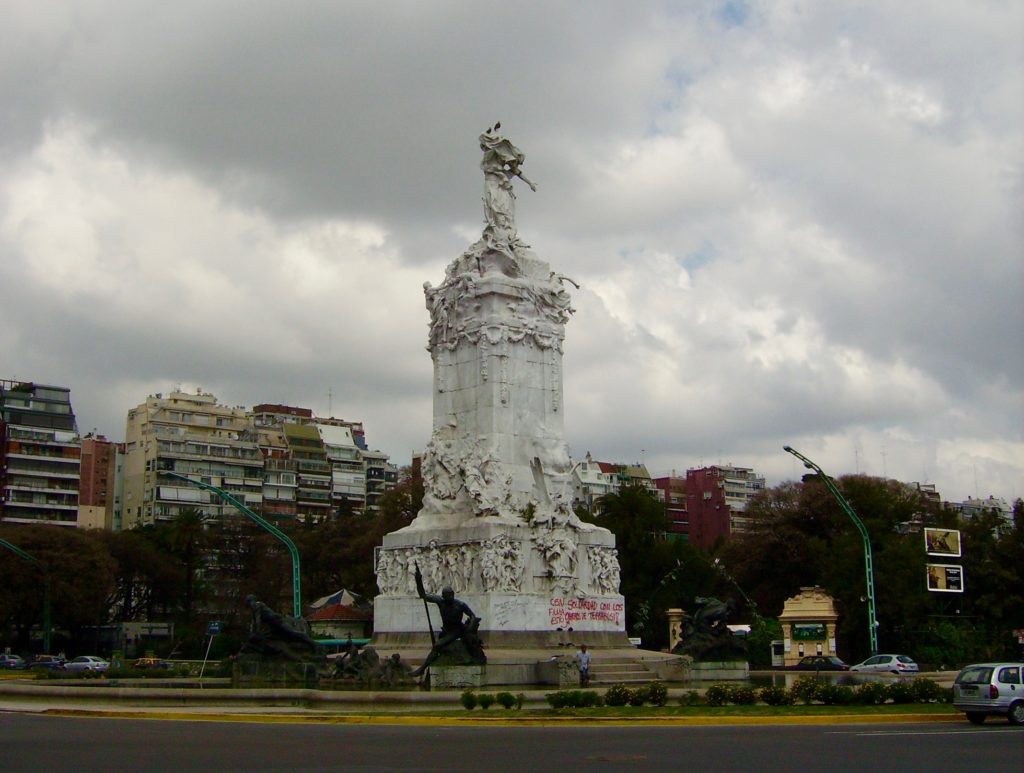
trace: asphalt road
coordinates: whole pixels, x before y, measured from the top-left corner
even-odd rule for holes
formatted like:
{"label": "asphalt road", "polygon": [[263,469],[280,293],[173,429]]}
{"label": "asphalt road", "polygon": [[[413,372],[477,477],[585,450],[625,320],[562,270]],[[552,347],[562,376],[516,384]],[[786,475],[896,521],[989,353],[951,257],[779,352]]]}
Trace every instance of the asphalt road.
{"label": "asphalt road", "polygon": [[994,719],[978,728],[961,721],[947,723],[805,726],[636,727],[620,726],[528,727],[465,727],[383,726],[340,724],[275,724],[59,717],[0,713],[0,759],[5,772],[38,771],[168,772],[192,771],[463,770],[536,772],[590,770],[783,771],[843,773],[847,771],[928,771],[1020,772],[1024,767],[1024,730]]}

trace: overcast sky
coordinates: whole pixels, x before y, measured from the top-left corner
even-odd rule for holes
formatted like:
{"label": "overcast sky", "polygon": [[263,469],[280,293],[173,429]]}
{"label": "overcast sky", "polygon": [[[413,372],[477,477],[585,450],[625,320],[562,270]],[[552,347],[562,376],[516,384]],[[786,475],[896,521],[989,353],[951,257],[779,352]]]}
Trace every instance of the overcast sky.
{"label": "overcast sky", "polygon": [[442,282],[446,265],[479,236],[483,219],[477,135],[496,120],[526,155],[524,171],[540,188],[518,190],[519,233],[552,268],[581,282],[565,337],[565,436],[573,456],[646,464],[655,475],[718,462],[753,467],[774,484],[803,472],[781,446],[792,445],[834,475],[858,472],[936,484],[944,499],[1024,496],[1024,6],[1013,1],[737,2],[192,2],[0,0],[0,376],[70,386],[80,429],[123,440],[126,411],[153,393],[201,387],[229,405],[281,402],[364,422],[369,444],[404,465],[431,435],[431,372],[422,284]]}

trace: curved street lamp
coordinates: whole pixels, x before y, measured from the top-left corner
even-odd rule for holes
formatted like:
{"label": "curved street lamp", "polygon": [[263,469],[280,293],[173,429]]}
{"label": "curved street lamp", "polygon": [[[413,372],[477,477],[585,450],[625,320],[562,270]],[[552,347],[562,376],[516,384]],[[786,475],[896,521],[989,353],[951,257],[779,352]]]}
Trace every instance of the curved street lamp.
{"label": "curved street lamp", "polygon": [[50,654],[52,631],[50,593],[50,577],[47,565],[22,549],[4,539],[0,539],[0,547],[4,547],[17,555],[21,558],[37,566],[43,574],[43,653]]}
{"label": "curved street lamp", "polygon": [[876,616],[872,553],[870,541],[866,527],[832,481],[817,464],[787,445],[782,449],[800,459],[806,468],[814,470],[847,515],[851,518],[861,535],[864,548],[866,579],[866,590],[868,609],[868,622],[871,654],[875,656],[878,652],[878,641],[877,632],[878,624]]}
{"label": "curved street lamp", "polygon": [[179,473],[163,469],[160,474],[175,478],[208,491],[214,494],[229,504],[264,530],[271,534],[284,544],[289,551],[292,561],[292,583],[293,617],[298,618],[302,616],[301,598],[300,559],[297,549],[293,541],[271,523],[247,507],[241,502],[227,492],[219,488]]}

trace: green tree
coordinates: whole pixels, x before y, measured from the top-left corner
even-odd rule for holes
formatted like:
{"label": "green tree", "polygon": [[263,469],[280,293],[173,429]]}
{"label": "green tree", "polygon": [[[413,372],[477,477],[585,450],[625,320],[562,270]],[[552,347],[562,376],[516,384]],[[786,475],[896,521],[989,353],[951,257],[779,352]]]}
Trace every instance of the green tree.
{"label": "green tree", "polygon": [[211,542],[205,523],[204,513],[199,508],[186,508],[174,517],[160,533],[165,547],[179,563],[181,571],[180,577],[181,585],[179,597],[179,606],[182,622],[187,625],[194,621],[198,602],[205,596],[208,590],[203,580],[203,573],[206,563],[206,552]]}
{"label": "green tree", "polygon": [[[113,590],[115,566],[100,539],[86,531],[49,526],[2,527],[3,538],[36,558],[45,565],[49,580],[52,629],[81,638],[81,628],[104,624],[108,618],[107,601]],[[42,575],[36,566],[5,550],[0,555],[0,586],[5,590],[0,596],[0,619],[5,629],[10,631],[16,647],[24,651],[30,649],[30,634],[33,628],[41,627],[43,619],[43,591]]]}
{"label": "green tree", "polygon": [[[1000,519],[992,512],[960,525],[955,511],[929,503],[920,493],[898,482],[859,475],[841,477],[834,482],[868,529],[873,555],[879,642],[885,650],[907,652],[926,662],[932,656],[947,664],[971,659],[1013,655],[1012,627],[1021,627],[1024,611],[1022,597],[1024,554],[1019,524],[1011,531],[999,530]],[[869,654],[863,544],[858,532],[818,477],[810,474],[800,483],[789,482],[762,492],[747,506],[753,527],[724,545],[720,553],[740,585],[748,590],[764,616],[778,616],[785,601],[803,586],[819,585],[836,600],[838,648],[843,657],[856,662]],[[926,557],[921,524],[961,528],[966,590],[964,594],[929,593],[924,582]]]}
{"label": "green tree", "polygon": [[120,621],[162,620],[175,608],[182,572],[180,565],[160,544],[156,537],[157,526],[149,526],[120,532],[96,532],[115,564],[114,590],[108,600],[111,618]]}
{"label": "green tree", "polygon": [[680,540],[669,539],[664,505],[645,488],[638,485],[628,485],[599,499],[592,515],[583,510],[577,513],[582,518],[609,529],[615,535],[620,567],[620,592],[625,598],[627,631],[632,635],[641,637],[645,647],[662,647],[668,644],[667,608],[689,606],[696,595],[711,595],[722,590],[722,577],[710,561],[695,548]]}

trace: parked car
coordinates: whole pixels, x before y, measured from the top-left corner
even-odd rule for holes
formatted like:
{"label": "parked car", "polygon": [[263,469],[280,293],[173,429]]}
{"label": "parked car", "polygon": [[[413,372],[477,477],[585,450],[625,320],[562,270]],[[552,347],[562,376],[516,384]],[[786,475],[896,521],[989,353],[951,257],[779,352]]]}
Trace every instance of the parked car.
{"label": "parked car", "polygon": [[58,656],[42,654],[36,656],[31,662],[29,667],[34,670],[64,670],[65,659]]}
{"label": "parked car", "polygon": [[849,668],[850,672],[886,672],[895,674],[918,673],[920,669],[915,661],[906,655],[890,654],[879,654],[871,657]]}
{"label": "parked car", "polygon": [[800,661],[791,667],[792,670],[807,671],[847,671],[850,669],[849,665],[837,657],[833,656],[812,655],[803,657]]}
{"label": "parked car", "polygon": [[15,654],[6,654],[0,653],[0,669],[16,670],[25,669],[26,667],[26,663],[23,658]]}
{"label": "parked car", "polygon": [[103,672],[109,669],[109,662],[101,658],[94,656],[79,656],[65,663],[64,667],[67,671],[76,672],[91,672],[96,673]]}
{"label": "parked car", "polygon": [[968,665],[959,672],[953,686],[953,702],[955,708],[966,713],[967,719],[973,724],[982,724],[988,715],[1005,715],[1012,724],[1019,725],[1024,724],[1024,685],[1021,680],[1024,673],[1024,663],[998,662]]}

